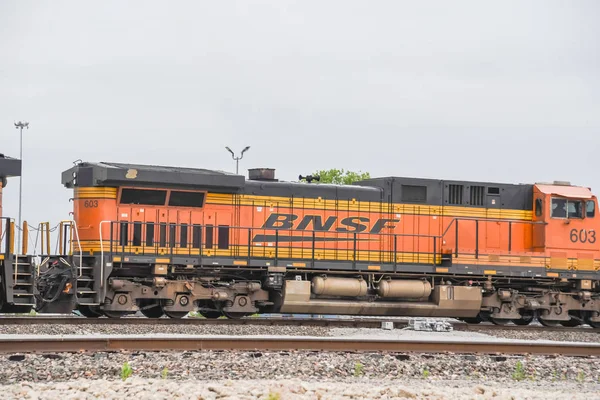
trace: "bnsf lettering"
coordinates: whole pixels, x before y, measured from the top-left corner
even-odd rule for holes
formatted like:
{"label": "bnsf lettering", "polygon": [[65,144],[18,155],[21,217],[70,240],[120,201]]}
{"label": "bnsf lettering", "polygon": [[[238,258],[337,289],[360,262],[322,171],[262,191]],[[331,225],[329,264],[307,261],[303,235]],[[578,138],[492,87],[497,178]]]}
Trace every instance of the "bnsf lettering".
{"label": "bnsf lettering", "polygon": [[[279,214],[275,213],[270,215],[262,227],[264,229],[290,229],[302,231],[303,230],[330,231],[337,220],[337,216],[330,216],[323,222],[322,216],[314,215],[305,215],[294,228],[294,223],[299,217],[293,214]],[[364,232],[369,229],[370,219],[365,217],[348,217],[342,219],[335,231],[339,232],[358,233]],[[374,234],[381,233],[385,228],[394,229],[395,227],[394,223],[401,221],[398,219],[378,219],[368,233]]]}
{"label": "bnsf lettering", "polygon": [[306,230],[308,226],[312,223],[313,227],[312,230],[319,231],[329,231],[334,224],[337,218],[334,216],[328,217],[324,225],[320,216],[316,216],[306,215],[297,226],[296,230]]}
{"label": "bnsf lettering", "polygon": [[292,229],[293,225],[293,221],[299,217],[292,214],[271,214],[263,226],[263,228],[274,229],[278,228],[279,229]]}
{"label": "bnsf lettering", "polygon": [[363,232],[368,229],[368,225],[356,222],[355,220],[362,222],[370,223],[369,218],[363,217],[348,217],[341,220],[340,224],[346,227],[338,227],[335,231],[342,232],[347,232],[354,233],[352,232],[358,233]]}
{"label": "bnsf lettering", "polygon": [[389,223],[399,222],[399,220],[395,219],[379,219],[375,224],[370,232],[370,233],[374,234],[379,233],[384,229],[382,228],[387,228],[394,229],[396,225],[387,225],[389,221]]}

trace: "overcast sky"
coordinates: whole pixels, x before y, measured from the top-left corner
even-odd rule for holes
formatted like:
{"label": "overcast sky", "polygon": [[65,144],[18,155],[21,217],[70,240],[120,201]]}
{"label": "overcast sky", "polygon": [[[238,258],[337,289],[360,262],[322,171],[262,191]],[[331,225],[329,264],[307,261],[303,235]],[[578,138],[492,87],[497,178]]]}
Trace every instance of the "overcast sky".
{"label": "overcast sky", "polygon": [[[19,156],[18,134],[12,122],[23,118],[31,123],[24,140],[23,218],[33,222],[68,218],[72,193],[60,185],[61,172],[71,167],[74,160],[143,163],[235,170],[235,163],[223,147],[242,148],[252,146],[239,165],[242,172],[251,167],[273,167],[279,179],[296,180],[298,175],[333,167],[367,171],[371,174],[527,183],[564,179],[600,190],[600,30],[598,1],[438,1],[213,1],[104,1],[100,2],[4,0],[0,2],[0,153]],[[18,216],[18,179],[11,179],[5,191],[4,215]]]}

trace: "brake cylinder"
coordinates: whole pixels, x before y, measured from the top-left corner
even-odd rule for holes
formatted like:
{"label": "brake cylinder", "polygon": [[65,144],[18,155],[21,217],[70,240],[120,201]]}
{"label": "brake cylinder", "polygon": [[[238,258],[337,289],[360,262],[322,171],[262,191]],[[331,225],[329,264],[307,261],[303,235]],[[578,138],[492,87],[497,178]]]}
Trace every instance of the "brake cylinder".
{"label": "brake cylinder", "polygon": [[422,280],[383,280],[378,287],[378,293],[380,297],[395,298],[406,298],[415,299],[426,298],[430,296],[432,289],[430,282]]}
{"label": "brake cylinder", "polygon": [[337,278],[317,276],[312,279],[312,290],[314,294],[319,295],[333,296],[354,297],[359,297],[367,295],[367,282],[362,279],[348,278]]}

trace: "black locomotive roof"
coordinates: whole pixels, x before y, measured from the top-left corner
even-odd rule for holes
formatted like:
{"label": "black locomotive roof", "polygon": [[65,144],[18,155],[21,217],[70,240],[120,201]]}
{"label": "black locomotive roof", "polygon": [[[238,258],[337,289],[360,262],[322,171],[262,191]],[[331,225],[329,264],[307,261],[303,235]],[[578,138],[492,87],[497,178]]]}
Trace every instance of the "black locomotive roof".
{"label": "black locomotive roof", "polygon": [[9,157],[5,155],[0,153],[0,177],[12,177],[21,176],[21,160]]}
{"label": "black locomotive roof", "polygon": [[252,179],[246,180],[244,176],[221,171],[196,168],[190,168],[105,162],[82,162],[62,173],[62,183],[67,187],[120,186],[176,188],[203,189],[218,193],[233,193],[280,197],[297,197],[331,199],[342,199],[364,201],[389,201],[397,203],[407,203],[437,205],[482,206],[528,210],[532,208],[532,185],[461,181],[399,177],[379,177],[356,182],[351,185],[339,185],[277,181],[273,179]]}
{"label": "black locomotive roof", "polygon": [[238,189],[244,186],[244,177],[222,171],[204,169],[175,167],[154,165],[147,165],[104,162],[95,163],[87,162],[82,162],[62,173],[62,182],[66,187],[83,186],[146,186],[179,187],[184,186],[231,189]]}

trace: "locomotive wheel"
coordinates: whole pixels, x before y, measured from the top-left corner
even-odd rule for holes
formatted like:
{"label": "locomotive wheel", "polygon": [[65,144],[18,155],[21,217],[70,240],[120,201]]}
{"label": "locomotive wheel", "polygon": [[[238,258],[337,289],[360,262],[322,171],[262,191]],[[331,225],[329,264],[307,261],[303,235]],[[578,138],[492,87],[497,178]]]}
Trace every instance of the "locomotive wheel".
{"label": "locomotive wheel", "polygon": [[223,311],[223,315],[228,318],[231,319],[238,319],[242,318],[246,316],[252,315],[252,313],[238,312],[229,312]]}
{"label": "locomotive wheel", "polygon": [[585,322],[593,328],[598,329],[600,329],[600,323],[598,322],[594,322],[590,320],[590,316],[591,317],[595,315],[591,313],[587,313],[584,318]]}
{"label": "locomotive wheel", "polygon": [[538,319],[540,323],[541,324],[546,327],[557,327],[561,325],[561,321],[551,320],[545,320],[541,318]]}
{"label": "locomotive wheel", "polygon": [[484,320],[481,315],[481,313],[480,313],[475,317],[461,318],[462,321],[469,324],[478,324],[484,321]]}
{"label": "locomotive wheel", "polygon": [[147,308],[141,308],[140,311],[145,317],[149,318],[153,318],[153,319],[162,317],[165,314],[159,304],[155,304],[154,306],[151,306]]}
{"label": "locomotive wheel", "polygon": [[596,322],[593,322],[588,320],[587,323],[589,325],[593,328],[598,329],[600,329],[600,323]]}
{"label": "locomotive wheel", "polygon": [[494,318],[490,317],[490,321],[495,325],[497,325],[501,326],[506,325],[512,321],[511,319],[504,319]]}
{"label": "locomotive wheel", "polygon": [[103,314],[109,318],[120,318],[129,314],[131,313],[127,311],[108,311],[102,310]]}
{"label": "locomotive wheel", "polygon": [[81,305],[78,307],[78,311],[84,316],[88,318],[98,318],[103,315],[102,314],[100,310],[95,307],[85,305]]}
{"label": "locomotive wheel", "polygon": [[561,321],[560,324],[566,327],[576,327],[581,325],[584,323],[579,319],[577,318],[572,316],[570,320],[568,321]]}
{"label": "locomotive wheel", "polygon": [[208,319],[215,319],[219,318],[222,314],[221,312],[217,311],[206,311],[204,312],[199,312],[201,313],[199,314]]}
{"label": "locomotive wheel", "polygon": [[176,319],[180,319],[184,317],[189,313],[187,312],[180,312],[166,311],[162,310],[166,316],[167,315],[170,318]]}
{"label": "locomotive wheel", "polygon": [[520,326],[524,326],[528,325],[534,320],[536,316],[534,311],[523,311],[522,313],[521,311],[522,318],[520,319],[512,319],[513,323]]}

